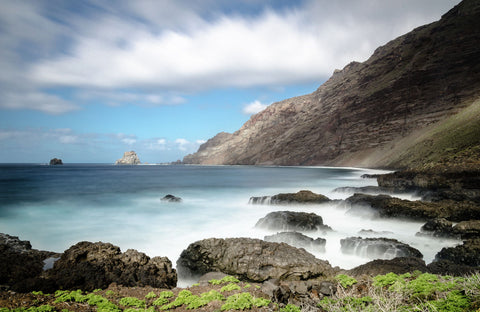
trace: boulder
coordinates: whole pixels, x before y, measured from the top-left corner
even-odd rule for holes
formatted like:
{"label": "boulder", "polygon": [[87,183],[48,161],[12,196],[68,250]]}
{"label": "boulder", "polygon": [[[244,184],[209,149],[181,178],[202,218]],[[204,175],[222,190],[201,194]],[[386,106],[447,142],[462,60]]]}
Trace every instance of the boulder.
{"label": "boulder", "polygon": [[177,262],[177,269],[180,277],[199,276],[212,271],[217,271],[236,276],[240,279],[255,282],[263,282],[270,279],[289,280],[306,280],[323,276],[331,276],[335,271],[327,261],[319,260],[303,249],[298,249],[283,243],[266,242],[258,239],[244,238],[231,238],[223,239],[211,238],[192,243],[181,254]]}
{"label": "boulder", "polygon": [[0,233],[0,285],[9,286],[12,290],[22,292],[29,292],[35,290],[44,290],[48,291],[55,290],[51,285],[42,278],[46,259],[57,256],[55,253],[47,251],[41,251],[33,249],[29,241],[23,241],[16,237]]}
{"label": "boulder", "polygon": [[407,257],[424,258],[420,251],[406,244],[402,243],[395,239],[383,238],[372,238],[348,237],[340,240],[341,248],[342,253],[349,254],[355,254],[355,255],[372,259],[392,259],[398,257]]}
{"label": "boulder", "polygon": [[431,263],[427,265],[428,271],[429,273],[441,275],[464,276],[474,274],[479,272],[480,267],[474,267],[466,265],[455,263],[451,261],[447,260],[439,260]]}
{"label": "boulder", "polygon": [[63,165],[63,164],[62,160],[57,158],[54,158],[50,160],[49,165]]}
{"label": "boulder", "polygon": [[328,226],[323,224],[323,220],[321,216],[319,216],[314,213],[283,211],[276,211],[267,214],[266,216],[262,218],[256,223],[255,227],[269,230],[280,231],[299,231],[303,232],[314,231],[331,231],[332,229]]}
{"label": "boulder", "polygon": [[470,239],[472,240],[467,240],[461,245],[455,247],[443,248],[435,257],[435,261],[447,260],[453,263],[461,265],[465,265],[473,267],[480,267],[480,239]]}
{"label": "boulder", "polygon": [[296,193],[283,193],[272,196],[251,197],[249,201],[250,204],[312,204],[318,204],[328,202],[331,200],[329,198],[323,195],[314,193],[308,190],[302,190]]}
{"label": "boulder", "polygon": [[416,234],[419,235],[428,235],[436,237],[452,237],[456,235],[453,232],[453,222],[449,221],[444,218],[436,218],[427,222],[421,227],[420,232]]}
{"label": "boulder", "polygon": [[174,195],[169,194],[165,196],[161,199],[161,201],[172,202],[182,202],[182,198],[174,196]]}
{"label": "boulder", "polygon": [[417,270],[423,272],[427,272],[427,267],[422,259],[415,257],[398,257],[389,260],[385,260],[379,259],[371,261],[365,264],[359,266],[347,271],[348,275],[356,276],[365,275],[372,276],[383,275],[392,272],[398,274],[403,274],[408,272],[412,272]]}
{"label": "boulder", "polygon": [[264,237],[264,240],[270,242],[282,243],[282,242],[295,247],[300,248],[304,248],[314,250],[314,251],[325,252],[326,239],[318,238],[314,239],[310,237],[297,232],[281,232],[276,234],[267,236]]}
{"label": "boulder", "polygon": [[55,281],[58,287],[62,289],[79,289],[90,291],[100,288],[106,288],[111,283],[115,283],[130,287],[137,286],[149,286],[161,288],[172,288],[176,286],[177,278],[176,272],[172,267],[170,260],[164,257],[158,257],[150,258],[143,253],[130,249],[121,254],[120,248],[109,243],[102,243],[80,242],[70,248],[64,252],[59,260],[55,262],[53,269],[48,271],[48,276]]}
{"label": "boulder", "polygon": [[351,207],[349,213],[359,213],[363,212],[365,207],[373,209],[377,217],[398,217],[425,221],[437,218],[445,218],[448,220],[456,222],[475,219],[480,219],[480,205],[466,201],[458,202],[451,200],[446,200],[438,202],[410,201],[397,198],[386,195],[377,195],[355,194],[345,200]]}
{"label": "boulder", "polygon": [[137,155],[134,151],[129,151],[125,152],[122,158],[117,160],[115,163],[115,165],[137,165],[141,163]]}
{"label": "boulder", "polygon": [[460,222],[454,226],[453,227],[453,233],[457,234],[458,235],[463,239],[469,239],[480,238],[480,220],[471,220],[467,221],[464,221]]}

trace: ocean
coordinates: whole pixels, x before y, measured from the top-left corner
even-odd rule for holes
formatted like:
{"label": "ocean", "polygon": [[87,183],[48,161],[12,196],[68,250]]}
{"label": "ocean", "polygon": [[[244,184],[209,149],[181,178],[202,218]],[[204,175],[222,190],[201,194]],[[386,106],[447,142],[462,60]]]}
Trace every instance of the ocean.
{"label": "ocean", "polygon": [[[359,235],[360,230],[388,231],[383,237],[395,238],[418,249],[423,253],[426,263],[432,262],[436,253],[443,247],[457,245],[459,241],[415,236],[424,222],[372,218],[368,211],[362,215],[352,215],[343,201],[337,201],[320,205],[294,206],[249,205],[249,198],[253,196],[264,196],[308,190],[325,195],[332,199],[345,199],[353,193],[334,191],[338,187],[356,187],[376,185],[376,180],[361,178],[363,174],[383,173],[384,171],[352,168],[316,167],[205,166],[159,165],[119,166],[100,164],[68,164],[57,166],[34,164],[2,164],[0,168],[0,231],[30,241],[34,249],[62,252],[79,241],[109,242],[120,247],[124,251],[131,248],[145,253],[149,256],[167,256],[174,265],[180,254],[190,243],[207,238],[248,237],[259,238],[276,233],[254,228],[256,222],[270,212],[283,210],[315,212],[335,231],[327,233],[304,233],[313,238],[321,237],[327,240],[325,253],[309,249],[316,257],[329,261],[331,265],[349,269],[372,260],[361,255],[343,254],[340,249],[340,239]],[[182,203],[160,201],[167,193],[182,198]],[[402,198],[415,199],[415,195],[405,194]]]}

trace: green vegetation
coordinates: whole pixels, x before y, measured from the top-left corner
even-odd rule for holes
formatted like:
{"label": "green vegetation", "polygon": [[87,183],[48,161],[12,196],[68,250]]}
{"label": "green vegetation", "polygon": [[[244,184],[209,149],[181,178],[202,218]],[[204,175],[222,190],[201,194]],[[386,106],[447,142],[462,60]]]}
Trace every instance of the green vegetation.
{"label": "green vegetation", "polygon": [[144,308],[145,306],[145,300],[141,300],[137,298],[133,297],[123,297],[119,302],[119,304],[124,306],[131,307]]}
{"label": "green vegetation", "polygon": [[221,292],[225,292],[237,290],[241,290],[241,287],[239,285],[232,283],[231,283],[227,285],[222,287],[220,291]]}
{"label": "green vegetation", "polygon": [[347,288],[357,283],[357,280],[351,277],[344,274],[340,274],[335,277],[335,279],[343,286],[341,287]]}
{"label": "green vegetation", "polygon": [[239,283],[240,281],[236,278],[232,276],[226,276],[221,279],[222,280],[213,279],[209,281],[210,284],[215,285],[219,285],[225,283]]}
{"label": "green vegetation", "polygon": [[298,306],[291,304],[287,304],[285,307],[280,309],[280,312],[301,312],[301,310]]}
{"label": "green vegetation", "polygon": [[228,297],[225,304],[221,308],[222,311],[229,310],[241,310],[250,309],[253,307],[264,307],[269,305],[271,301],[267,299],[261,298],[254,298],[250,293],[247,292],[243,293],[235,294]]}

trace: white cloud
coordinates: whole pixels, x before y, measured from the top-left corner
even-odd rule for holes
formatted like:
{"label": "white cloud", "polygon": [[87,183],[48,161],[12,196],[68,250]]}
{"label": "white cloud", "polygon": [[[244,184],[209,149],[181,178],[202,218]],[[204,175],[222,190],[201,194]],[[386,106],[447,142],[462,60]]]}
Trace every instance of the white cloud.
{"label": "white cloud", "polygon": [[196,144],[200,145],[207,142],[205,141],[207,140],[196,140]]}
{"label": "white cloud", "polygon": [[183,151],[186,151],[188,147],[188,145],[191,143],[187,140],[182,138],[179,138],[175,140],[175,143],[178,144],[178,148]]}
{"label": "white cloud", "polygon": [[263,110],[269,105],[265,104],[264,104],[257,100],[255,100],[255,101],[244,106],[242,112],[247,115],[250,115],[258,113]]}

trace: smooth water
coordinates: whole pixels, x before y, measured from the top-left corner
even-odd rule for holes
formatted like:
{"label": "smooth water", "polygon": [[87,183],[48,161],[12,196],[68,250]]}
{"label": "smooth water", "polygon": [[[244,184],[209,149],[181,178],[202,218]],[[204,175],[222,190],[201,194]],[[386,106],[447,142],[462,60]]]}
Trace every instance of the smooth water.
{"label": "smooth water", "polygon": [[[353,194],[333,192],[336,187],[377,185],[375,179],[362,179],[361,174],[382,172],[352,168],[304,167],[203,166],[161,166],[61,165],[0,165],[0,232],[18,236],[23,240],[29,240],[34,248],[61,252],[79,241],[98,241],[109,242],[121,247],[122,251],[132,248],[152,256],[167,256],[174,264],[182,251],[192,242],[206,238],[247,237],[261,238],[274,233],[254,228],[255,223],[271,211],[284,210],[313,212],[323,217],[324,222],[335,230],[325,235],[318,233],[304,233],[314,238],[322,237],[327,239],[326,253],[312,252],[319,258],[328,260],[332,265],[348,269],[372,260],[358,256],[341,254],[340,249],[340,239],[351,236],[359,236],[359,230],[389,231],[393,233],[379,236],[395,238],[420,250],[424,255],[424,259],[428,264],[442,247],[456,245],[458,241],[415,236],[423,222],[402,221],[395,219],[372,219],[367,215],[350,215],[344,203],[338,202],[309,206],[276,206],[248,204],[250,197],[305,190],[323,194],[333,199],[343,199]],[[170,203],[159,200],[168,193],[183,198],[182,203]]]}

